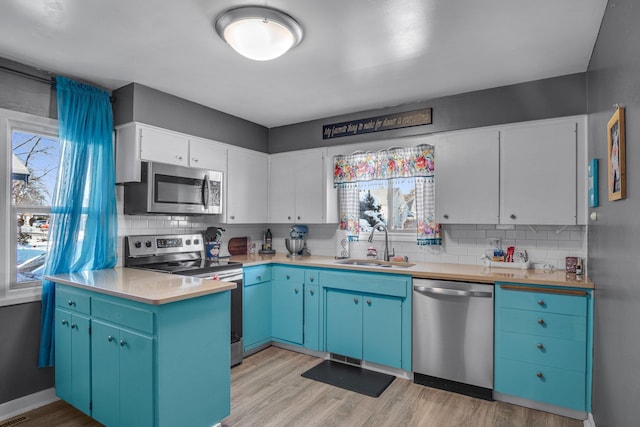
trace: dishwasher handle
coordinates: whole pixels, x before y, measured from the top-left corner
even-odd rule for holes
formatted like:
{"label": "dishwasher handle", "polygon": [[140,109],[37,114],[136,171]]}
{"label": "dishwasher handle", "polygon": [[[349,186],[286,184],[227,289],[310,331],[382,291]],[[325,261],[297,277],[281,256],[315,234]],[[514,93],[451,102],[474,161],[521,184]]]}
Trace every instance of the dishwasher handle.
{"label": "dishwasher handle", "polygon": [[413,288],[415,291],[423,294],[442,295],[461,297],[471,297],[490,298],[494,297],[492,292],[472,291],[461,290],[444,288],[436,287],[429,287],[414,285]]}

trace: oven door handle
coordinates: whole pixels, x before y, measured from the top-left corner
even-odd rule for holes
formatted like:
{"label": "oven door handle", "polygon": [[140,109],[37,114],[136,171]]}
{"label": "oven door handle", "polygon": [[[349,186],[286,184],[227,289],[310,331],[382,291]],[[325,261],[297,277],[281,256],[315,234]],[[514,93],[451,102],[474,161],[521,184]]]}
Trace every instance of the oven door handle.
{"label": "oven door handle", "polygon": [[230,282],[234,282],[241,281],[243,278],[242,274],[238,275],[233,275],[225,277],[224,275],[220,276],[221,275],[218,275],[218,279],[221,281]]}

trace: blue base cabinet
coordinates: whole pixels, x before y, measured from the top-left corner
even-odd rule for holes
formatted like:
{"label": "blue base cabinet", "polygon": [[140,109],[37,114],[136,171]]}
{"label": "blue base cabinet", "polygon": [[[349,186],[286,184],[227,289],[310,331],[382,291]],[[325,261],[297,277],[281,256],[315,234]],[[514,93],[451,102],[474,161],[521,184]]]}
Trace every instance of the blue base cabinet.
{"label": "blue base cabinet", "polygon": [[56,364],[55,373],[56,395],[69,403],[86,414],[91,416],[91,390],[90,339],[90,301],[87,296],[71,290],[57,292],[56,298],[55,325],[55,356]]}
{"label": "blue base cabinet", "polygon": [[255,348],[270,342],[272,335],[272,297],[271,266],[265,265],[250,267],[244,268],[243,273],[243,351],[249,351]]}
{"label": "blue base cabinet", "polygon": [[592,328],[593,304],[591,290],[501,283],[496,286],[495,299],[495,374],[494,389],[498,393],[573,411],[586,412],[590,410]]}
{"label": "blue base cabinet", "polygon": [[[213,426],[230,414],[230,291],[159,305],[150,305],[56,283],[56,298],[58,306],[56,310],[56,391],[59,396],[80,409],[86,404],[73,398],[79,390],[88,401],[87,413],[100,422],[110,427],[127,426]],[[86,340],[75,337],[76,327],[81,333],[84,328],[79,319],[85,320],[91,331]],[[59,325],[66,326],[65,321],[69,323],[69,331]]]}
{"label": "blue base cabinet", "polygon": [[411,276],[387,274],[364,273],[337,271],[322,272],[320,283],[324,291],[324,314],[326,351],[391,367],[411,371]]}
{"label": "blue base cabinet", "polygon": [[304,319],[303,314],[303,307],[305,271],[301,269],[275,265],[272,269],[272,333],[273,339],[293,344],[299,345],[303,344]]}

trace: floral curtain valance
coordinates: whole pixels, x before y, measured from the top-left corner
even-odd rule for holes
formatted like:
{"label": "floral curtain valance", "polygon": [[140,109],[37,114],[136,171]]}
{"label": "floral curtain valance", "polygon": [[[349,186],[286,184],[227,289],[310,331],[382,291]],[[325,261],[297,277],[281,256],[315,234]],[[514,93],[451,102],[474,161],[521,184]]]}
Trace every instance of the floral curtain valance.
{"label": "floral curtain valance", "polygon": [[350,155],[340,155],[335,157],[334,168],[334,187],[343,187],[352,184],[374,180],[414,177],[429,177],[434,175],[434,153],[433,146],[424,144],[415,147],[405,148],[395,148],[374,152],[355,153]]}
{"label": "floral curtain valance", "polygon": [[424,144],[415,147],[407,148],[396,148],[375,152],[355,153],[350,155],[338,156],[334,157],[334,187],[338,187],[340,229],[348,231],[349,240],[358,240],[360,225],[359,189],[369,181],[380,180],[394,180],[400,178],[414,178],[416,199],[417,245],[442,245],[440,225],[435,222],[434,152],[434,146]]}

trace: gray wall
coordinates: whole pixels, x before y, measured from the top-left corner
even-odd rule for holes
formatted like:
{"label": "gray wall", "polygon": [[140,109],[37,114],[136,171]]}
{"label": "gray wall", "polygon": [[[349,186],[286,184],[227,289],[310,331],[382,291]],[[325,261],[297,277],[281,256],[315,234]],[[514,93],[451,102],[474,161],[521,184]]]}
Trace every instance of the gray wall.
{"label": "gray wall", "polygon": [[[640,283],[638,263],[640,252],[640,173],[636,165],[640,165],[640,73],[640,10],[637,0],[617,0],[609,2],[592,56],[588,72],[589,158],[599,158],[599,184],[600,207],[594,209],[599,219],[590,222],[588,232],[590,273],[596,285],[595,308],[595,334],[593,409],[594,418],[598,427],[618,427],[638,425],[637,405],[640,400]],[[607,182],[607,123],[613,112],[615,103],[626,105],[627,199],[620,201],[608,202]]]}
{"label": "gray wall", "polygon": [[[356,143],[423,134],[526,121],[582,114],[586,114],[586,83],[585,72],[564,76],[472,92],[430,100],[418,103],[361,112],[348,115],[338,116],[269,129],[269,153],[274,153],[309,148]],[[322,125],[423,108],[433,107],[433,124],[402,129],[322,140]]]}
{"label": "gray wall", "polygon": [[[33,302],[19,305],[0,307],[0,404],[52,387],[54,383],[54,372],[52,368],[38,369],[37,362],[40,333],[40,302]],[[0,108],[15,110],[41,116],[55,118],[55,93],[49,84],[26,78],[14,73],[7,72],[0,68]],[[29,68],[0,58],[0,67],[7,67],[22,70],[48,79],[47,74]],[[7,255],[0,249],[0,256],[6,257]]]}
{"label": "gray wall", "polygon": [[114,105],[114,121],[116,125],[135,121],[229,144],[263,152],[267,152],[268,146],[268,129],[252,122],[159,91],[136,83],[132,83],[113,92],[115,98]]}

